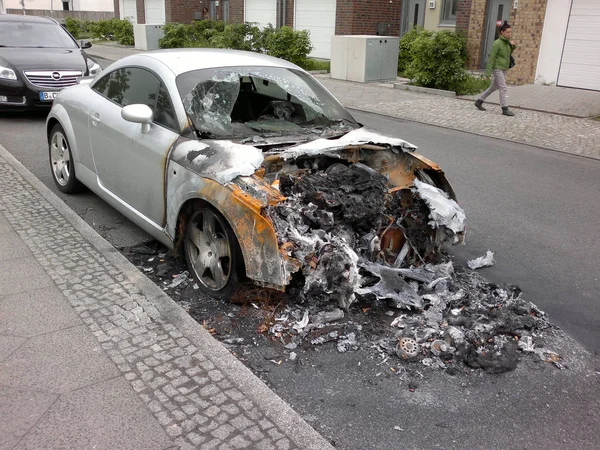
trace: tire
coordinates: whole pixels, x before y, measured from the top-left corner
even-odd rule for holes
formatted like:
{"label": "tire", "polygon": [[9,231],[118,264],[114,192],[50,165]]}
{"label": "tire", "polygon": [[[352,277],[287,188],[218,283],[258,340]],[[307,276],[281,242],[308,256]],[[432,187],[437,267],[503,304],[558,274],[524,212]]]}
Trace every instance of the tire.
{"label": "tire", "polygon": [[230,297],[238,288],[242,276],[243,260],[240,247],[233,231],[225,219],[212,208],[203,207],[194,209],[186,224],[184,239],[184,252],[189,270],[201,290],[214,297],[225,299]]}
{"label": "tire", "polygon": [[62,192],[68,194],[72,194],[82,191],[83,185],[77,180],[70,146],[63,128],[60,124],[56,124],[51,130],[49,140],[49,161],[53,179],[58,189]]}

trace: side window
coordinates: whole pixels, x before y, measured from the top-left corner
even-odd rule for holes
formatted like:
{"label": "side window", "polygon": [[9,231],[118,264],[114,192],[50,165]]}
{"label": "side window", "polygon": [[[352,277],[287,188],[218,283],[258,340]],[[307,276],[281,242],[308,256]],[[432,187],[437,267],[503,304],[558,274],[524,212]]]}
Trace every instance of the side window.
{"label": "side window", "polygon": [[166,88],[154,74],[144,69],[131,67],[115,70],[98,81],[94,86],[95,90],[112,101],[122,106],[134,104],[145,104],[153,110],[154,114],[154,122],[174,130],[178,130],[178,124],[172,103]]}
{"label": "side window", "polygon": [[171,99],[165,86],[161,82],[160,84],[154,118],[155,122],[173,130],[178,130],[179,127],[173,105]]}

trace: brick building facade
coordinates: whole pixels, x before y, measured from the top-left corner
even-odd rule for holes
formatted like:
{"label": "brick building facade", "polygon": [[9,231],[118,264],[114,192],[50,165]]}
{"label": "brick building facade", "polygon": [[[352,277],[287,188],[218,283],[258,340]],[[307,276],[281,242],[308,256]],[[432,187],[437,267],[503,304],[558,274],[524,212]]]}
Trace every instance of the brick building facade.
{"label": "brick building facade", "polygon": [[[513,27],[512,39],[517,46],[514,55],[517,65],[508,72],[507,82],[511,84],[524,84],[533,83],[535,78],[540,46],[546,11],[547,0],[519,0],[517,9],[511,7],[508,21]],[[477,70],[481,67],[487,22],[487,14],[490,0],[459,0],[457,11],[457,28],[467,33],[468,68]]]}

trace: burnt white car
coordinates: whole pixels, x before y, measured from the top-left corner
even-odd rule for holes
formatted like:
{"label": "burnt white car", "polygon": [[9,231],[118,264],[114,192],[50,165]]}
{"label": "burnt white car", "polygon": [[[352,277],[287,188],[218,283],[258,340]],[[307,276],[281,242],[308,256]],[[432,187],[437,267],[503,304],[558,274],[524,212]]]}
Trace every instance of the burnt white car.
{"label": "burnt white car", "polygon": [[[362,127],[314,77],[289,62],[255,53],[210,49],[188,49],[141,53],[118,60],[90,83],[67,88],[57,96],[47,120],[50,163],[56,186],[67,194],[86,186],[170,249],[182,246],[191,273],[204,291],[216,296],[230,296],[243,278],[282,291],[296,272],[305,278],[305,292],[322,292],[335,298],[345,308],[364,290],[364,270],[385,281],[385,269],[400,268],[418,260],[425,261],[444,245],[461,241],[465,218],[443,173],[437,165],[415,152],[416,147],[398,138],[387,137]],[[397,296],[399,304],[418,306],[419,300],[394,291],[393,285],[380,282],[372,292],[381,297]]]}

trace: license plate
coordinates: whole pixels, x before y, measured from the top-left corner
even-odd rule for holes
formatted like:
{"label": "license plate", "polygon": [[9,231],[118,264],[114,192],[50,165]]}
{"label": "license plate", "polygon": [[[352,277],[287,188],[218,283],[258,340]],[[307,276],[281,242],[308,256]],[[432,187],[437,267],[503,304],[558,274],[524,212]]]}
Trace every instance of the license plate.
{"label": "license plate", "polygon": [[59,93],[60,92],[39,92],[39,97],[41,101],[50,101],[54,100]]}

